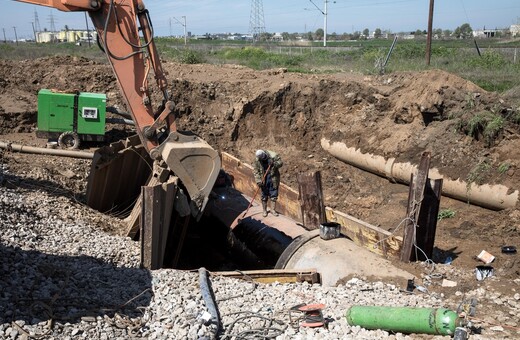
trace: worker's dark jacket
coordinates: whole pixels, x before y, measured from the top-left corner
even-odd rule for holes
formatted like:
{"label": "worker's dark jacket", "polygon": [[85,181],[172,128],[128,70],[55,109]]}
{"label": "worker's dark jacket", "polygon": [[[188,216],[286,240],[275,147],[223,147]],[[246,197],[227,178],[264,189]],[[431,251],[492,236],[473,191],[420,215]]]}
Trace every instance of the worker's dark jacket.
{"label": "worker's dark jacket", "polygon": [[280,175],[279,168],[282,168],[283,162],[279,155],[275,152],[268,150],[264,150],[268,156],[268,159],[262,162],[255,158],[254,167],[254,175],[256,183],[261,183],[265,172],[268,166],[268,160],[271,159],[272,161],[272,165],[270,169],[270,177],[274,188],[277,190],[280,182]]}

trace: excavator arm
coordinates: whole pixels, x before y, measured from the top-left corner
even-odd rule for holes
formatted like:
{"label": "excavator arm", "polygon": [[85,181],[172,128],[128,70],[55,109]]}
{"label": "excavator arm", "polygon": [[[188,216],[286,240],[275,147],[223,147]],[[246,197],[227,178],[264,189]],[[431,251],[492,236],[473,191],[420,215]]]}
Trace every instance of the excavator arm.
{"label": "excavator arm", "polygon": [[[220,170],[220,160],[216,151],[207,143],[196,135],[187,132],[177,131],[174,113],[174,104],[170,100],[167,82],[154,41],[152,22],[142,0],[14,0],[21,2],[45,6],[64,11],[87,11],[97,31],[100,44],[107,56],[118,82],[121,91],[134,121],[138,135],[146,149],[154,160],[159,161],[163,160],[174,175],[178,177],[188,191],[194,215],[200,215],[206,204],[211,190]],[[151,71],[153,71],[157,89],[162,100],[157,111],[154,109],[149,80]]]}

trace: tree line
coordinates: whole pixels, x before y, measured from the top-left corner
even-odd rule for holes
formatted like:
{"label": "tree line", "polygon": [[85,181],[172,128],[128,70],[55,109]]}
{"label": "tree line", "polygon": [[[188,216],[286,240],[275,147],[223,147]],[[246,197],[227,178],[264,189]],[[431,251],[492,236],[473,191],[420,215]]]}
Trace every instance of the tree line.
{"label": "tree line", "polygon": [[[377,28],[376,28],[371,35],[370,29],[366,28],[364,30],[351,33],[344,33],[340,34],[333,32],[327,35],[327,39],[332,41],[336,40],[340,41],[353,40],[363,40],[371,38],[379,39],[397,35],[412,35],[416,38],[424,38],[427,34],[426,30],[417,29],[415,32],[404,32],[394,33]],[[433,36],[438,39],[468,39],[473,37],[473,30],[469,23],[464,23],[453,30],[437,28],[432,31]],[[302,39],[312,41],[318,41],[323,39],[324,35],[324,31],[322,28],[318,28],[315,32],[310,31],[305,33],[294,33],[284,32],[280,34],[284,41],[294,41]],[[263,33],[260,40],[271,40],[274,38],[274,34],[270,33]],[[495,37],[499,37],[508,34],[506,33],[496,32]]]}

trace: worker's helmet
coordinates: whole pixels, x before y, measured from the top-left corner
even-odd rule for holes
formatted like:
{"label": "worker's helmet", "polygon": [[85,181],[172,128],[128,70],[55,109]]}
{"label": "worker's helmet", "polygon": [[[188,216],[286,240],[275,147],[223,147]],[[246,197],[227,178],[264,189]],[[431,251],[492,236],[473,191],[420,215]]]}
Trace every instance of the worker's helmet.
{"label": "worker's helmet", "polygon": [[260,150],[260,149],[256,151],[256,155],[257,159],[261,160],[265,160],[267,157],[267,155],[264,150]]}

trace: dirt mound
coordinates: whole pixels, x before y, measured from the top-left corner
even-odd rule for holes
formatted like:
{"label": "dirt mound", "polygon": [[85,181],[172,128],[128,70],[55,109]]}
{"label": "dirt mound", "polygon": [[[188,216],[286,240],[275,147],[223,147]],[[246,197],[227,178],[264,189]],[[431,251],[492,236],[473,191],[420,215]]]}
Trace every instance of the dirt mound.
{"label": "dirt mound", "polygon": [[[341,210],[387,229],[395,228],[405,216],[408,188],[344,164],[336,160],[321,148],[320,141],[325,138],[385,157],[395,157],[400,161],[417,163],[423,151],[431,151],[432,165],[453,179],[471,177],[482,163],[487,165],[486,171],[479,172],[478,180],[507,185],[514,191],[520,188],[519,164],[520,146],[518,126],[505,122],[500,134],[495,136],[492,145],[464,134],[463,123],[482,112],[508,113],[516,97],[512,92],[506,99],[485,91],[474,84],[444,71],[407,72],[381,76],[364,76],[359,74],[311,75],[288,73],[282,69],[257,72],[240,66],[184,65],[165,62],[164,67],[168,73],[180,129],[194,131],[219,150],[227,151],[246,161],[251,161],[256,148],[273,149],[281,154],[284,160],[282,180],[296,188],[296,173],[305,171],[321,170],[327,205]],[[22,62],[0,61],[0,133],[34,127],[37,91],[42,87],[107,93],[111,105],[124,105],[109,66],[81,58],[71,57],[54,57]],[[468,266],[474,265],[472,256],[484,249],[497,253],[500,245],[511,242],[520,243],[519,229],[520,213],[515,209],[493,212],[452,200],[443,197],[440,208],[456,211],[456,217],[439,222],[437,246],[443,251],[462,252]],[[519,275],[517,268],[508,270],[509,275]]]}

